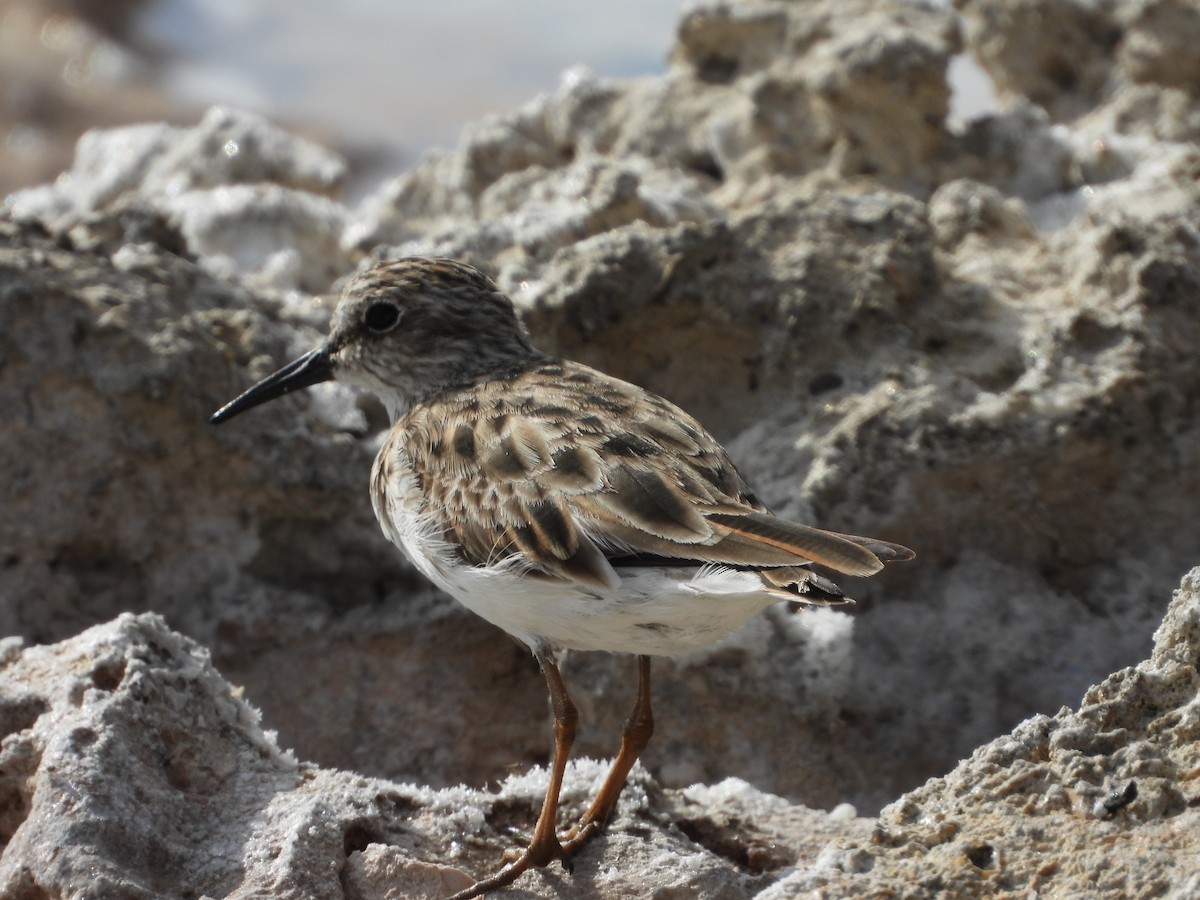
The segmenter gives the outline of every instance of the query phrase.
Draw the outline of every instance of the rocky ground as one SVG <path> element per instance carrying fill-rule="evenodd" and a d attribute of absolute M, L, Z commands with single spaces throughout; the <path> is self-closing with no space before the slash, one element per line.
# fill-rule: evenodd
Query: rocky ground
<path fill-rule="evenodd" d="M 0 224 L 0 474 L 6 491 L 0 545 L 0 705 L 0 894 L 7 896 L 430 896 L 490 867 L 532 824 L 549 741 L 543 685 L 526 652 L 427 587 L 377 532 L 364 487 L 384 417 L 375 403 L 332 385 L 213 430 L 210 411 L 318 339 L 330 309 L 316 300 L 369 256 L 438 252 L 478 263 L 512 293 L 539 345 L 646 385 L 687 407 L 723 439 L 765 501 L 785 515 L 907 543 L 919 560 L 852 588 L 852 614 L 772 611 L 706 654 L 656 666 L 657 732 L 611 834 L 582 855 L 572 880 L 557 870 L 524 878 L 530 896 L 1025 895 L 1186 896 L 1198 888 L 1193 816 L 1198 580 L 1198 547 L 1200 207 L 1199 18 L 1193 3 L 961 0 L 956 7 L 834 1 L 697 3 L 684 14 L 666 75 L 618 83 L 569 72 L 556 92 L 468 129 L 456 151 L 431 155 L 353 209 L 337 199 L 346 164 L 335 154 L 246 114 L 215 109 L 193 128 L 152 125 L 86 136 L 68 178 L 11 196 Z M 564 669 L 583 717 L 580 756 L 610 756 L 633 691 L 629 659 L 579 655 Z M 992 76 L 1002 111 L 967 123 L 950 119 L 946 67 L 966 51 Z M 583 760 L 568 774 L 569 809 L 578 810 L 600 769 Z"/>

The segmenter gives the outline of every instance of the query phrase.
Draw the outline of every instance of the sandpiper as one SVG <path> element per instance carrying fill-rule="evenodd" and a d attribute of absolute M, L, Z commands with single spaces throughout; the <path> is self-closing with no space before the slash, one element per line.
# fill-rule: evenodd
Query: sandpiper
<path fill-rule="evenodd" d="M 507 886 L 526 870 L 558 860 L 570 871 L 572 854 L 609 821 L 628 773 L 651 737 L 650 658 L 691 652 L 726 637 L 767 605 L 784 600 L 819 606 L 848 602 L 839 588 L 815 567 L 855 576 L 872 575 L 889 562 L 913 558 L 912 550 L 886 541 L 836 533 L 777 518 L 758 500 L 717 441 L 690 415 L 653 393 L 580 364 L 547 355 L 533 347 L 510 299 L 476 268 L 448 259 L 410 258 L 376 264 L 347 283 L 325 342 L 254 386 L 212 415 L 215 424 L 284 394 L 332 379 L 371 390 L 383 400 L 394 423 L 373 465 L 369 489 L 374 511 L 386 536 L 437 586 L 529 647 L 544 673 L 554 718 L 554 755 L 548 787 L 529 846 L 503 868 L 452 898 L 462 900 Z M 637 697 L 609 775 L 580 821 L 560 838 L 556 831 L 557 808 L 566 762 L 575 736 L 577 714 L 557 665 L 566 649 L 636 654 L 639 677 Z"/>

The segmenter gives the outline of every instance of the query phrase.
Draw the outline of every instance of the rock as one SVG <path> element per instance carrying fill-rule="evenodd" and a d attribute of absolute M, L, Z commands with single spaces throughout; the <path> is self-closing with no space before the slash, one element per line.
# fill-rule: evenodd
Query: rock
<path fill-rule="evenodd" d="M 180 230 L 191 252 L 202 258 L 206 267 L 222 276 L 247 275 L 252 284 L 319 291 L 350 263 L 338 250 L 346 212 L 341 206 L 318 195 L 334 192 L 345 178 L 345 163 L 337 154 L 283 131 L 259 116 L 215 107 L 191 130 L 156 124 L 87 133 L 79 140 L 74 167 L 55 183 L 15 193 L 8 205 L 15 219 L 36 219 L 65 233 L 100 213 L 118 213 L 130 202 L 163 218 Z"/>
<path fill-rule="evenodd" d="M 713 2 L 690 6 L 664 75 L 619 82 L 569 72 L 557 90 L 469 131 L 458 149 L 429 157 L 352 211 L 336 198 L 337 160 L 254 119 L 217 111 L 193 130 L 161 127 L 89 137 L 72 180 L 14 195 L 0 227 L 0 479 L 0 629 L 34 642 L 64 641 L 125 611 L 152 611 L 210 650 L 221 673 L 243 687 L 287 748 L 316 765 L 436 788 L 483 783 L 547 760 L 545 692 L 529 654 L 427 587 L 380 536 L 366 501 L 366 478 L 386 417 L 374 401 L 326 386 L 214 431 L 205 419 L 222 402 L 320 338 L 329 312 L 317 297 L 367 255 L 443 252 L 483 265 L 512 294 L 539 345 L 644 384 L 689 408 L 724 441 L 764 500 L 784 514 L 911 544 L 919 560 L 849 589 L 859 602 L 850 614 L 769 612 L 717 648 L 655 667 L 657 733 L 644 758 L 652 806 L 690 785 L 735 778 L 794 803 L 875 812 L 1031 716 L 1048 715 L 1143 656 L 1169 590 L 1196 561 L 1197 426 L 1200 160 L 1186 61 L 1171 62 L 1171 40 L 1192 22 L 1179 4 L 961 4 L 965 28 L 949 10 L 913 4 Z M 579 755 L 610 757 L 634 690 L 630 660 L 577 654 L 563 669 L 582 716 Z M 961 45 L 978 56 L 1002 88 L 1003 110 L 960 126 L 946 123 L 944 69 Z M 438 882 L 456 859 L 398 856 L 352 840 L 345 871 L 357 886 L 391 871 Z M 886 842 L 820 852 L 798 884 L 886 869 Z M 1146 775 L 1114 767 L 1112 783 L 1061 786 L 1104 812 Z M 930 835 L 890 811 L 881 820 L 901 860 Z M 1056 41 L 1081 21 L 1078 72 L 1064 81 Z M 1149 781 L 1127 805 L 1148 819 L 1175 809 Z M 87 148 L 125 146 L 145 166 L 93 166 Z M 1032 759 L 1057 724 L 1037 718 L 1014 738 Z M 939 843 L 944 860 L 990 860 L 982 833 L 974 844 Z M 221 147 L 239 135 L 237 162 L 184 150 Z M 705 843 L 724 860 L 736 855 L 722 837 Z M 1016 73 L 1015 45 L 1035 63 Z"/>
<path fill-rule="evenodd" d="M 1056 119 L 1071 118 L 1097 105 L 1111 77 L 1114 52 L 1123 34 L 1116 18 L 1122 4 L 1115 2 L 1092 3 L 1074 0 L 1058 3 L 1041 0 L 1008 3 L 996 0 L 961 0 L 956 5 L 965 17 L 967 40 L 994 83 L 1002 103 L 1007 99 L 1027 98 L 1048 111 Z"/>
<path fill-rule="evenodd" d="M 870 839 L 852 841 L 837 851 L 842 864 L 796 871 L 762 893 L 763 898 L 819 894 L 842 897 L 873 896 L 897 884 L 920 895 L 999 896 L 1032 893 L 1055 896 L 1188 896 L 1200 882 L 1191 854 L 1197 821 L 1194 775 L 1200 762 L 1197 727 L 1200 722 L 1200 680 L 1194 664 L 1200 653 L 1200 571 L 1197 567 L 1184 578 L 1157 633 L 1152 657 L 1134 667 L 1120 670 L 1087 691 L 1077 711 L 1065 708 L 1052 716 L 1038 715 L 979 749 L 946 776 L 933 779 L 885 808 Z"/>
<path fill-rule="evenodd" d="M 0 835 L 0 891 L 5 896 L 254 896 L 378 898 L 447 896 L 491 869 L 533 824 L 545 784 L 544 768 L 509 777 L 494 791 L 399 784 L 301 763 L 262 727 L 260 713 L 213 669 L 207 652 L 151 614 L 124 615 L 56 645 L 31 647 L 9 638 L 0 647 Z M 844 806 L 827 813 L 792 805 L 737 779 L 667 791 L 637 767 L 608 832 L 581 852 L 571 877 L 553 867 L 524 875 L 517 886 L 521 896 L 558 897 L 564 888 L 598 897 L 680 894 L 705 898 L 878 895 L 904 885 L 909 892 L 992 896 L 1030 890 L 1066 896 L 1143 894 L 1195 883 L 1192 774 L 1199 764 L 1196 736 L 1200 698 L 1200 570 L 1186 576 L 1159 631 L 1152 657 L 1088 690 L 1078 711 L 1036 716 L 977 751 L 947 776 L 934 779 L 886 807 L 875 824 Z M 605 764 L 581 758 L 569 766 L 564 793 L 565 816 L 578 816 L 605 774 Z"/>
<path fill-rule="evenodd" d="M 205 651 L 151 614 L 124 614 L 58 645 L 24 647 L 11 638 L 4 644 L 0 680 L 1 747 L 0 891 L 5 897 L 76 896 L 155 898 L 172 896 L 385 898 L 446 896 L 501 865 L 501 850 L 518 844 L 536 818 L 547 775 L 543 769 L 508 778 L 494 793 L 460 787 L 438 791 L 299 764 L 261 725 L 260 713 L 214 670 Z M 803 835 L 809 849 L 832 834 L 865 833 L 867 820 L 796 809 L 741 782 L 667 793 L 639 768 L 625 791 L 613 829 L 581 855 L 573 878 L 555 868 L 526 875 L 519 885 L 525 896 L 556 897 L 565 883 L 599 897 L 630 896 L 656 890 L 713 898 L 749 896 L 794 862 Z M 605 774 L 605 764 L 583 758 L 569 768 L 563 810 L 578 817 Z"/>

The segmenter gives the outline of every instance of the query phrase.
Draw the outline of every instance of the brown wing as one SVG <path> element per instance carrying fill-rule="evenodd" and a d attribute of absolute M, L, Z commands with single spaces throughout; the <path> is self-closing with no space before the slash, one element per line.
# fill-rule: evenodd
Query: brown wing
<path fill-rule="evenodd" d="M 908 549 L 871 539 L 842 535 L 774 518 L 760 505 L 723 450 L 694 419 L 664 399 L 575 363 L 553 362 L 506 379 L 443 394 L 410 410 L 398 429 L 432 514 L 467 561 L 481 566 L 518 555 L 534 572 L 598 587 L 614 587 L 618 581 L 610 559 L 650 556 L 662 559 L 767 568 L 816 563 L 852 575 L 872 575 L 886 561 L 911 557 Z"/>

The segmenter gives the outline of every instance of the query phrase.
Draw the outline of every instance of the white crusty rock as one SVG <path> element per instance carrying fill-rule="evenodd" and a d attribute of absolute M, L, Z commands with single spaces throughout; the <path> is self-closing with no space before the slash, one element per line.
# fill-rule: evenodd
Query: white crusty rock
<path fill-rule="evenodd" d="M 950 772 L 899 798 L 883 810 L 869 840 L 839 842 L 836 865 L 801 867 L 759 895 L 764 899 L 803 896 L 868 897 L 891 891 L 913 896 L 1188 897 L 1200 887 L 1195 838 L 1200 825 L 1195 774 L 1200 768 L 1200 673 L 1200 567 L 1185 575 L 1156 634 L 1152 656 L 1133 667 L 1122 669 L 1086 691 L 1078 708 L 1033 717 L 979 749 Z"/>
<path fill-rule="evenodd" d="M 112 216 L 131 204 L 161 215 L 180 231 L 189 250 L 220 276 L 244 275 L 249 282 L 265 288 L 319 290 L 351 263 L 337 250 L 347 215 L 345 208 L 329 199 L 346 178 L 346 163 L 336 153 L 289 133 L 256 114 L 216 106 L 193 129 L 154 124 L 87 132 L 79 141 L 73 167 L 52 184 L 16 192 L 7 202 L 8 211 L 17 220 L 37 220 L 64 233 L 98 216 Z"/>
<path fill-rule="evenodd" d="M 261 727 L 261 714 L 213 669 L 207 652 L 153 615 L 124 615 L 56 645 L 24 646 L 14 638 L 0 643 L 0 892 L 3 896 L 254 897 L 436 898 L 446 896 L 494 866 L 535 819 L 547 773 L 541 768 L 507 778 L 492 792 L 460 787 L 437 790 L 302 764 Z M 845 806 L 826 813 L 790 804 L 736 779 L 671 792 L 638 767 L 627 787 L 611 829 L 578 857 L 574 876 L 553 868 L 523 876 L 520 895 L 553 898 L 565 890 L 602 898 L 682 893 L 699 898 L 915 895 L 1005 896 L 1028 892 L 1113 898 L 1195 890 L 1200 878 L 1193 864 L 1197 820 L 1192 775 L 1200 764 L 1195 732 L 1200 721 L 1200 567 L 1186 576 L 1159 631 L 1151 658 L 1088 689 L 1078 710 L 1037 716 L 978 750 L 955 770 L 894 801 L 874 823 Z M 604 763 L 581 758 L 569 766 L 563 797 L 564 816 L 579 815 L 606 772 Z"/>
<path fill-rule="evenodd" d="M 0 894 L 6 897 L 87 896 L 148 900 L 167 897 L 432 898 L 448 895 L 499 864 L 501 853 L 531 827 L 544 791 L 546 772 L 540 769 L 506 779 L 494 792 L 459 787 L 436 790 L 301 764 L 261 727 L 261 714 L 214 670 L 206 651 L 151 614 L 124 614 L 58 645 L 24 647 L 12 638 L 0 645 L 0 812 Z M 708 898 L 750 896 L 774 880 L 800 856 L 811 855 L 834 834 L 866 834 L 867 821 L 799 809 L 737 781 L 678 793 L 665 791 L 639 768 L 624 793 L 612 831 L 581 855 L 574 877 L 555 867 L 523 878 L 523 896 L 558 897 L 563 887 L 597 897 L 625 897 L 667 891 Z M 605 763 L 581 758 L 568 768 L 563 813 L 579 815 L 607 772 Z"/>

